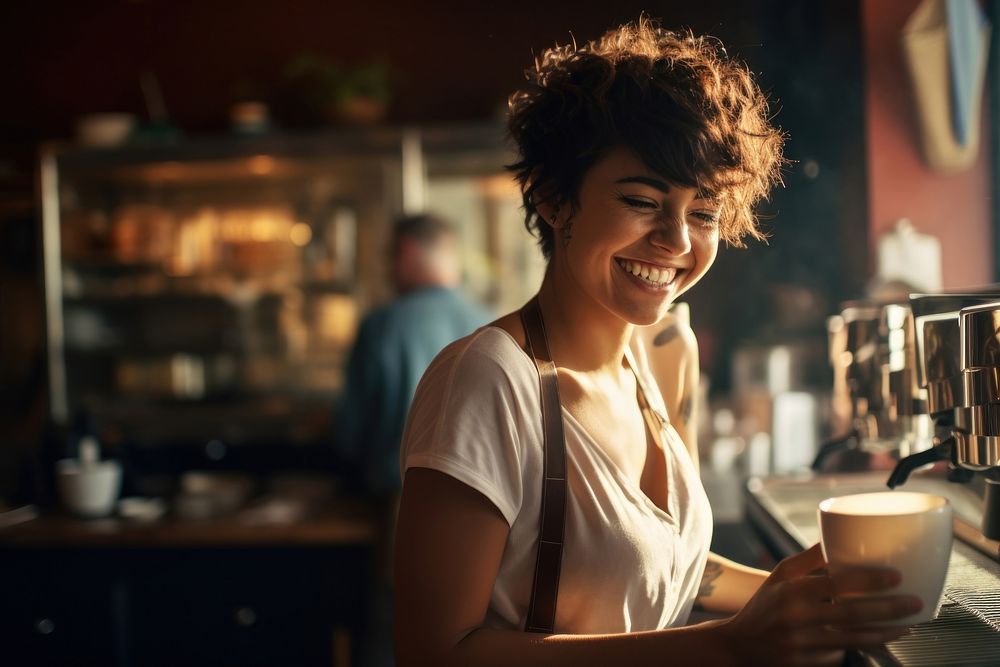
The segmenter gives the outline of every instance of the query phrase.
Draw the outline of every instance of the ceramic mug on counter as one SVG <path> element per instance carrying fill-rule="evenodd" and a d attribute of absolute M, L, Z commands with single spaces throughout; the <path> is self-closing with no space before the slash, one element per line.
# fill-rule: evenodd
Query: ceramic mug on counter
<path fill-rule="evenodd" d="M 952 509 L 947 499 L 933 494 L 892 491 L 843 496 L 826 499 L 819 504 L 818 514 L 823 555 L 832 572 L 839 566 L 875 566 L 892 568 L 901 572 L 902 582 L 892 590 L 879 593 L 913 595 L 922 599 L 923 607 L 919 612 L 884 625 L 911 625 L 932 620 L 937 614 L 950 558 L 953 532 Z"/>
<path fill-rule="evenodd" d="M 114 509 L 119 494 L 122 473 L 120 465 L 114 461 L 105 461 L 83 464 L 74 459 L 64 459 L 57 462 L 57 484 L 64 503 L 74 514 L 81 518 L 91 519 L 108 516 Z"/>

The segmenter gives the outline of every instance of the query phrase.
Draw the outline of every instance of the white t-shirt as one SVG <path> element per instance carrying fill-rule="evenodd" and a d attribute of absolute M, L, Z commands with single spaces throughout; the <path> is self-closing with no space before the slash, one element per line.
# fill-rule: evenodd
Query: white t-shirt
<path fill-rule="evenodd" d="M 590 634 L 654 630 L 686 623 L 703 575 L 712 532 L 712 518 L 708 500 L 689 454 L 671 426 L 665 426 L 663 438 L 667 462 L 668 512 L 661 510 L 617 466 L 564 407 L 568 489 L 564 550 L 555 621 L 556 633 Z M 539 529 L 542 468 L 542 428 L 538 374 L 533 362 L 504 329 L 486 326 L 446 347 L 425 372 L 412 403 L 402 444 L 401 472 L 413 467 L 429 468 L 448 474 L 483 494 L 497 507 L 511 527 L 490 601 L 485 625 L 492 628 L 524 630 L 533 576 Z M 649 388 L 656 384 L 643 366 L 638 369 Z"/>

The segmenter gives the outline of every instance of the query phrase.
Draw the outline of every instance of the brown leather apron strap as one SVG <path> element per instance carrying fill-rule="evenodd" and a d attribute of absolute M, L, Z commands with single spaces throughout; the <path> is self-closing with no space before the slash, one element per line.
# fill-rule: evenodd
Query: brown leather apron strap
<path fill-rule="evenodd" d="M 537 298 L 533 298 L 521 309 L 521 318 L 526 336 L 528 354 L 534 360 L 539 376 L 543 433 L 543 486 L 542 490 L 539 541 L 525 630 L 529 632 L 553 633 L 564 541 L 565 516 L 567 495 L 565 442 L 556 368 L 549 352 L 545 330 Z"/>

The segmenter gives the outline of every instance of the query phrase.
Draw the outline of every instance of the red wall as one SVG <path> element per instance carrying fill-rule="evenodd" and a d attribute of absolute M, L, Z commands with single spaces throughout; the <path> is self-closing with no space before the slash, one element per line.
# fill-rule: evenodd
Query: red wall
<path fill-rule="evenodd" d="M 919 0 L 863 0 L 862 13 L 866 67 L 867 152 L 870 241 L 874 249 L 879 235 L 901 217 L 908 217 L 921 232 L 933 234 L 941 240 L 944 287 L 951 288 L 983 284 L 993 280 L 993 253 L 991 213 L 991 170 L 989 160 L 988 96 L 984 94 L 983 127 L 979 156 L 973 167 L 959 174 L 945 175 L 932 172 L 922 161 L 918 142 L 917 119 L 901 44 L 901 31 L 905 22 L 919 4 Z M 994 38 L 1000 37 L 994 29 Z"/>

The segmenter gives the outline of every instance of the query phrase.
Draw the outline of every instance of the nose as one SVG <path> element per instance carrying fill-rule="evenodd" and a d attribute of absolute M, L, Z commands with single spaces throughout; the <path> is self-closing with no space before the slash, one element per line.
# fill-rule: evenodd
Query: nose
<path fill-rule="evenodd" d="M 650 239 L 653 244 L 675 255 L 685 255 L 691 251 L 689 227 L 683 216 L 679 215 L 673 215 L 663 220 L 651 233 Z"/>

